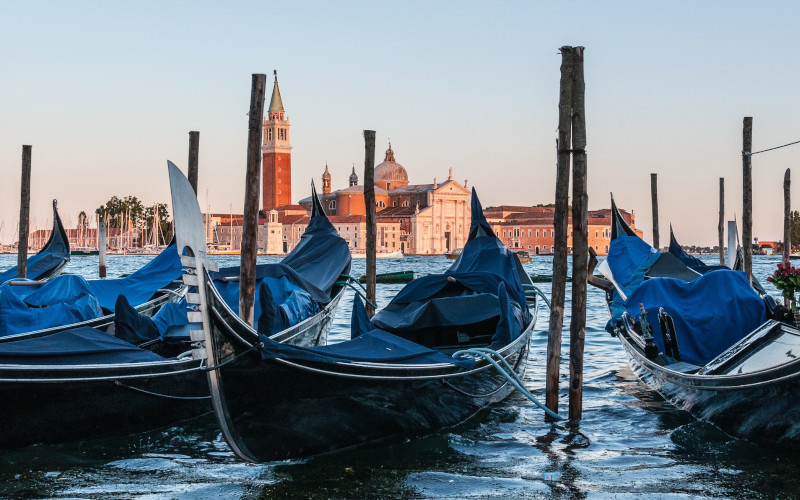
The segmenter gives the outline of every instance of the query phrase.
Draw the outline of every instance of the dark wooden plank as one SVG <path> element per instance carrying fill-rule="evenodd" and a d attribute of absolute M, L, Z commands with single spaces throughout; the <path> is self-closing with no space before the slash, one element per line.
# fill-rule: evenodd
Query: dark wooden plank
<path fill-rule="evenodd" d="M 375 310 L 369 302 L 374 304 L 376 299 L 376 204 L 374 188 L 375 136 L 375 130 L 364 130 L 365 149 L 364 178 L 364 194 L 366 213 L 366 288 L 368 301 L 366 308 L 370 318 L 375 314 Z"/>
<path fill-rule="evenodd" d="M 752 117 L 745 117 L 743 121 L 743 147 L 742 151 L 743 167 L 743 190 L 742 243 L 744 247 L 744 264 L 745 270 L 748 280 L 752 281 L 752 171 L 751 155 L 752 149 Z"/>
<path fill-rule="evenodd" d="M 652 208 L 653 234 L 653 248 L 660 249 L 659 227 L 658 206 L 657 181 L 657 173 L 651 173 L 651 204 Z"/>
<path fill-rule="evenodd" d="M 199 149 L 199 131 L 189 131 L 189 146 L 188 169 L 188 180 L 197 195 L 198 183 L 198 171 Z"/>
<path fill-rule="evenodd" d="M 32 145 L 23 145 L 22 149 L 21 178 L 21 191 L 20 208 L 19 231 L 18 248 L 17 277 L 22 278 L 27 278 L 27 257 L 30 217 L 30 193 L 31 171 Z"/>

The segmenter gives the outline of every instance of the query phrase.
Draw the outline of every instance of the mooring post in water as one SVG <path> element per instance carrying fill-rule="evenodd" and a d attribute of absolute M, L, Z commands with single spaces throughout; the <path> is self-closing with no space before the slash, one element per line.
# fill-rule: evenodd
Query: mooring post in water
<path fill-rule="evenodd" d="M 188 168 L 188 174 L 187 178 L 189 182 L 194 190 L 195 194 L 197 194 L 198 184 L 198 169 L 199 147 L 199 131 L 189 131 L 189 145 Z"/>
<path fill-rule="evenodd" d="M 653 248 L 660 249 L 659 229 L 658 210 L 657 178 L 657 173 L 651 173 L 651 194 L 652 208 L 653 230 Z"/>
<path fill-rule="evenodd" d="M 27 278 L 27 257 L 28 243 L 30 220 L 30 192 L 31 170 L 32 145 L 23 145 L 22 150 L 22 165 L 20 211 L 18 249 L 17 274 L 18 278 Z"/>
<path fill-rule="evenodd" d="M 725 256 L 724 241 L 724 178 L 719 178 L 719 211 L 718 234 L 719 249 L 720 265 L 725 265 L 725 261 L 724 254 Z"/>
<path fill-rule="evenodd" d="M 375 304 L 376 296 L 376 209 L 374 186 L 375 138 L 376 133 L 372 130 L 364 130 L 365 149 L 364 176 L 364 196 L 366 212 L 366 281 L 367 301 L 366 308 L 370 318 L 375 314 L 375 310 L 370 303 Z"/>
<path fill-rule="evenodd" d="M 262 121 L 265 97 L 266 79 L 266 74 L 252 74 L 251 96 L 248 126 L 248 137 L 247 160 L 241 251 L 239 291 L 239 314 L 241 319 L 252 327 L 254 323 L 254 304 L 256 273 L 258 216 L 258 206 L 261 182 L 260 175 L 261 163 Z"/>
<path fill-rule="evenodd" d="M 557 148 L 557 171 L 555 195 L 553 266 L 550 314 L 548 332 L 546 390 L 546 407 L 554 412 L 558 413 L 559 378 L 561 351 L 561 341 L 564 316 L 564 308 L 567 272 L 567 247 L 569 219 L 568 207 L 569 201 L 570 151 L 572 140 L 572 128 L 570 120 L 572 105 L 573 76 L 575 71 L 575 62 L 574 53 L 571 47 L 562 47 L 561 52 L 562 57 L 559 104 L 559 118 Z"/>
<path fill-rule="evenodd" d="M 792 243 L 791 232 L 790 180 L 790 168 L 787 168 L 785 172 L 783 185 L 784 203 L 784 234 L 783 257 L 783 262 L 788 262 L 790 258 L 791 247 Z"/>
<path fill-rule="evenodd" d="M 745 117 L 743 120 L 743 148 L 742 152 L 743 166 L 743 204 L 742 227 L 742 243 L 744 246 L 744 267 L 748 280 L 752 282 L 752 175 L 752 165 L 751 161 L 752 143 L 752 117 Z"/>
<path fill-rule="evenodd" d="M 107 239 L 107 227 L 105 222 L 99 219 L 98 224 L 98 244 L 99 266 L 99 278 L 105 278 L 107 270 L 106 267 Z"/>
<path fill-rule="evenodd" d="M 584 47 L 574 47 L 576 61 L 572 97 L 572 142 L 573 164 L 573 201 L 572 210 L 573 232 L 573 257 L 570 336 L 570 371 L 569 416 L 570 420 L 579 420 L 582 415 L 582 399 L 583 361 L 586 319 L 588 263 L 587 161 L 585 149 L 586 143 L 585 110 L 584 55 Z"/>

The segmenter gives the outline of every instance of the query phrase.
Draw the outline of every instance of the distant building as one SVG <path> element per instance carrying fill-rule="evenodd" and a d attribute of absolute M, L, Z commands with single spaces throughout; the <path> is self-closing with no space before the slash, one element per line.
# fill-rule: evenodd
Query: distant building
<path fill-rule="evenodd" d="M 484 212 L 498 237 L 509 247 L 527 250 L 531 255 L 552 254 L 554 242 L 554 220 L 555 210 L 553 206 L 543 207 L 505 206 L 487 208 Z M 611 211 L 607 209 L 588 212 L 588 245 L 592 247 L 598 255 L 607 255 L 610 242 Z M 635 228 L 635 218 L 633 212 L 619 210 L 622 217 L 637 234 L 642 237 L 642 231 Z M 568 220 L 568 252 L 572 253 L 572 221 L 570 213 Z"/>
<path fill-rule="evenodd" d="M 426 255 L 441 254 L 463 247 L 467 239 L 471 215 L 469 202 L 470 192 L 465 181 L 463 185 L 453 180 L 451 167 L 447 180 L 439 184 L 435 177 L 432 184 L 409 185 L 407 170 L 396 161 L 390 143 L 383 162 L 375 167 L 374 185 L 378 223 L 394 221 L 400 224 L 399 249 L 405 253 Z M 364 186 L 358 184 L 358 176 L 353 168 L 348 178 L 348 187 L 334 191 L 331 186 L 331 175 L 327 164 L 322 177 L 323 190 L 319 200 L 330 216 L 364 216 L 366 212 L 364 197 Z M 311 206 L 311 196 L 298 202 L 309 211 Z"/>
<path fill-rule="evenodd" d="M 292 203 L 291 188 L 291 162 L 290 123 L 283 107 L 278 85 L 276 72 L 275 79 L 269 107 L 263 123 L 262 162 L 262 210 L 267 211 Z"/>

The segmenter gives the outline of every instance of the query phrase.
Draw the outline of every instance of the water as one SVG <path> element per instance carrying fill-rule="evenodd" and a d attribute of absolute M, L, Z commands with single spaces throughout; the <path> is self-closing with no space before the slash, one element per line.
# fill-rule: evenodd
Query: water
<path fill-rule="evenodd" d="M 607 317 L 602 293 L 590 287 L 588 299 L 583 418 L 578 426 L 545 424 L 540 410 L 516 394 L 458 428 L 420 439 L 307 460 L 254 465 L 236 460 L 219 435 L 213 417 L 207 416 L 169 428 L 121 438 L 86 441 L 0 452 L 0 497 L 21 498 L 284 498 L 628 498 L 646 495 L 662 498 L 758 498 L 795 497 L 800 489 L 800 460 L 795 455 L 735 439 L 671 406 L 640 383 L 632 374 L 620 344 L 603 330 Z M 543 395 L 548 309 L 541 308 L 525 382 L 539 397 Z M 452 262 L 442 257 L 412 257 L 398 260 L 378 259 L 378 273 L 411 269 L 421 273 L 441 272 Z M 134 271 L 151 257 L 141 256 L 108 256 L 109 277 Z M 341 302 L 331 334 L 331 342 L 346 338 L 352 294 Z M 97 277 L 97 257 L 74 258 L 65 271 Z M 754 256 L 755 275 L 777 296 L 766 280 L 779 257 Z M 531 274 L 551 274 L 551 257 L 538 257 L 524 266 Z M 384 306 L 403 285 L 378 285 L 378 306 Z M 565 356 L 561 368 L 562 379 L 561 412 L 566 413 L 568 365 Z M 0 256 L 0 270 L 14 264 L 16 256 Z M 365 260 L 354 260 L 353 276 L 364 273 Z M 235 257 L 219 257 L 221 265 L 235 265 Z M 549 298 L 550 283 L 540 283 L 540 287 Z M 564 342 L 561 353 L 568 354 L 568 343 Z M 714 255 L 703 259 L 714 264 Z M 263 262 L 278 260 L 261 256 Z M 570 305 L 566 309 L 568 326 Z"/>

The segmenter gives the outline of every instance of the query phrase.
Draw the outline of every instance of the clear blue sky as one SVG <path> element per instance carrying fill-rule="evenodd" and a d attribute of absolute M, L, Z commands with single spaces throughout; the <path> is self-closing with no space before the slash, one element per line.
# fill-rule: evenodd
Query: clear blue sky
<path fill-rule="evenodd" d="M 658 172 L 662 242 L 672 221 L 682 243 L 715 244 L 719 177 L 726 178 L 726 217 L 741 219 L 741 118 L 754 116 L 754 150 L 800 140 L 800 99 L 797 92 L 800 5 L 790 2 L 677 1 L 673 2 L 229 2 L 24 2 L 0 1 L 0 166 L 4 180 L 0 185 L 0 240 L 9 241 L 18 215 L 21 144 L 33 144 L 32 214 L 41 228 L 49 216 L 49 199 L 58 198 L 64 219 L 75 225 L 79 210 L 91 212 L 111 196 L 136 195 L 146 203 L 169 200 L 166 159 L 186 168 L 189 130 L 200 130 L 200 199 L 203 206 L 207 189 L 212 211 L 242 210 L 251 73 L 278 73 L 283 101 L 292 124 L 294 199 L 307 196 L 310 178 L 319 179 L 327 161 L 335 188 L 345 187 L 352 163 L 363 176 L 363 129 L 377 130 L 379 163 L 390 137 L 399 163 L 406 167 L 412 184 L 444 179 L 452 166 L 456 178 L 477 187 L 484 205 L 550 203 L 554 195 L 560 45 L 585 45 L 585 61 L 590 209 L 608 207 L 608 192 L 613 190 L 620 206 L 634 210 L 648 240 L 650 233 L 650 172 Z M 762 240 L 782 238 L 782 181 L 785 168 L 799 165 L 800 145 L 754 157 L 754 234 Z M 794 198 L 800 208 L 800 168 L 795 171 Z"/>

